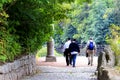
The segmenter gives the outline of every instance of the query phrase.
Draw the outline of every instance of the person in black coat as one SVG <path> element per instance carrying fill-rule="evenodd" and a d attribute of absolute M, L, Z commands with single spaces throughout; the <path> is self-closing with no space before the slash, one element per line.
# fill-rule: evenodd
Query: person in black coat
<path fill-rule="evenodd" d="M 78 43 L 77 45 L 76 39 L 73 39 L 73 40 L 69 47 L 69 50 L 71 54 L 73 65 L 74 68 L 76 63 L 76 58 L 79 53 L 80 53 L 80 49 Z"/>

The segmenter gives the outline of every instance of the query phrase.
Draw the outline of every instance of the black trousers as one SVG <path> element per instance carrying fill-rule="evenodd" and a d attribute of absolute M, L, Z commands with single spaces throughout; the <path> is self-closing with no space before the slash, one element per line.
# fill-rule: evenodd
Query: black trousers
<path fill-rule="evenodd" d="M 69 51 L 69 49 L 65 49 L 64 55 L 66 59 L 66 63 L 68 67 L 70 63 L 71 64 L 72 64 L 72 60 L 71 55 Z"/>

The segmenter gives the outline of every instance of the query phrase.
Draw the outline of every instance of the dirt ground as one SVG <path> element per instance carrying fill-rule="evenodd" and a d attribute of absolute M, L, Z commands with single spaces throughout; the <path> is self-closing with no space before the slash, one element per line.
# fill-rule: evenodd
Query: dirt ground
<path fill-rule="evenodd" d="M 62 67 L 66 67 L 66 64 L 65 57 L 56 57 L 56 60 L 58 61 L 54 62 L 46 62 L 46 57 L 39 57 L 41 58 L 37 58 L 36 61 L 37 65 L 42 66 L 49 66 Z M 76 63 L 76 67 L 87 67 L 91 65 L 88 65 L 88 61 L 87 57 L 83 56 L 77 56 Z M 94 57 L 93 62 L 93 66 L 97 67 L 95 66 L 97 66 L 97 61 L 98 57 Z"/>

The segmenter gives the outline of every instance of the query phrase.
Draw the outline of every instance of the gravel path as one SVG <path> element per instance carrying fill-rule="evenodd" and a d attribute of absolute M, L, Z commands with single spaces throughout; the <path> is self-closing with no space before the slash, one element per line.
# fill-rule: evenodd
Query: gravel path
<path fill-rule="evenodd" d="M 26 76 L 22 79 L 20 80 L 97 80 L 97 77 L 94 75 L 96 70 L 97 62 L 97 57 L 94 57 L 94 65 L 92 66 L 88 66 L 87 63 L 87 58 L 83 56 L 78 56 L 77 59 L 76 63 L 76 67 L 74 68 L 71 66 L 66 66 L 64 57 L 57 57 L 57 62 L 45 62 L 45 58 L 44 57 L 37 60 L 38 68 L 39 73 L 36 74 L 31 76 Z"/>

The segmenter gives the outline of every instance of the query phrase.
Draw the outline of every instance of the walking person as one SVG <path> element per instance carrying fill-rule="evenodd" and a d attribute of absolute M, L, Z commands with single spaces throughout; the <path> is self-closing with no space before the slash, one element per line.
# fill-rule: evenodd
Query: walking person
<path fill-rule="evenodd" d="M 88 65 L 91 65 L 92 67 L 93 63 L 93 59 L 94 55 L 96 52 L 96 45 L 91 36 L 87 43 L 86 48 L 86 52 L 88 56 L 87 55 L 88 59 Z"/>
<path fill-rule="evenodd" d="M 72 65 L 74 68 L 76 65 L 76 58 L 78 54 L 79 53 L 80 53 L 79 45 L 77 44 L 76 39 L 73 39 L 73 40 L 70 45 L 69 48 L 70 51 L 73 64 Z"/>
<path fill-rule="evenodd" d="M 66 63 L 68 67 L 69 65 L 70 63 L 71 65 L 71 57 L 69 49 L 69 46 L 71 42 L 71 40 L 72 39 L 68 38 L 63 47 L 63 52 L 66 59 Z"/>

